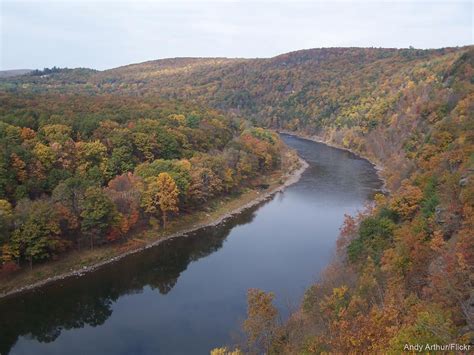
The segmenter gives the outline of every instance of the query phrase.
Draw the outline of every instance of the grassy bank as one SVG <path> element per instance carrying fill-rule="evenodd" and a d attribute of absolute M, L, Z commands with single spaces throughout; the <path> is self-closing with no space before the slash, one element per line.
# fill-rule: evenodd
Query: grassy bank
<path fill-rule="evenodd" d="M 47 283 L 74 276 L 80 276 L 85 273 L 94 270 L 103 265 L 116 261 L 125 256 L 156 245 L 167 239 L 180 236 L 203 227 L 217 224 L 229 217 L 264 200 L 276 192 L 297 181 L 307 164 L 298 158 L 296 152 L 289 150 L 284 150 L 282 154 L 282 162 L 281 169 L 274 172 L 270 175 L 261 177 L 242 192 L 232 196 L 228 196 L 210 201 L 203 210 L 181 215 L 176 219 L 170 221 L 166 229 L 161 228 L 158 223 L 132 235 L 125 241 L 92 249 L 75 250 L 63 255 L 60 259 L 42 264 L 36 265 L 31 269 L 23 269 L 0 279 L 0 297 L 6 297 L 41 286 Z M 262 190 L 261 185 L 269 185 L 266 189 Z"/>

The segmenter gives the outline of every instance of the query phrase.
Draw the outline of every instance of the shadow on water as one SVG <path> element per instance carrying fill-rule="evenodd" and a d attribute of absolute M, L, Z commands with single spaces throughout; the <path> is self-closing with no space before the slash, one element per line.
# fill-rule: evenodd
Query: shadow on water
<path fill-rule="evenodd" d="M 141 293 L 146 285 L 164 295 L 170 292 L 176 284 L 182 272 L 194 261 L 208 256 L 221 248 L 230 232 L 234 227 L 251 223 L 255 216 L 255 212 L 274 198 L 272 197 L 267 200 L 242 212 L 224 221 L 216 227 L 206 227 L 182 237 L 178 237 L 165 241 L 157 246 L 127 257 L 80 277 L 69 278 L 17 296 L 0 301 L 0 354 L 7 354 L 20 336 L 28 336 L 42 342 L 52 342 L 61 334 L 62 330 L 102 325 L 112 314 L 112 306 L 121 296 Z"/>

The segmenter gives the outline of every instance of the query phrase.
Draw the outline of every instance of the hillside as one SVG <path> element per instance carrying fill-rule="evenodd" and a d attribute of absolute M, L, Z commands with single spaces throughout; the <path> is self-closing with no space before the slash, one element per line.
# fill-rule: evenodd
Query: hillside
<path fill-rule="evenodd" d="M 99 72 L 75 69 L 40 77 L 25 76 L 0 80 L 0 89 L 11 95 L 28 92 L 81 94 L 86 96 L 135 97 L 146 100 L 177 99 L 199 105 L 205 104 L 222 111 L 231 117 L 242 117 L 260 126 L 289 131 L 319 139 L 357 152 L 382 165 L 390 194 L 377 196 L 376 203 L 359 216 L 349 217 L 342 228 L 337 257 L 318 283 L 309 288 L 301 308 L 286 323 L 278 324 L 275 317 L 264 324 L 251 329 L 249 348 L 284 353 L 333 351 L 338 353 L 400 350 L 403 343 L 426 343 L 473 342 L 474 328 L 474 236 L 474 46 L 431 50 L 359 48 L 312 49 L 294 52 L 267 59 L 201 59 L 197 58 L 158 60 Z M 257 300 L 271 303 L 271 298 L 262 296 Z"/>
<path fill-rule="evenodd" d="M 425 134 L 428 127 L 453 108 L 459 94 L 453 92 L 454 88 L 462 91 L 468 88 L 451 87 L 452 81 L 460 74 L 465 82 L 470 76 L 468 63 L 472 63 L 474 47 L 429 50 L 405 49 L 349 48 L 315 49 L 298 51 L 267 59 L 183 58 L 166 59 L 131 65 L 101 72 L 84 69 L 67 70 L 45 76 L 24 76 L 9 80 L 0 80 L 0 89 L 12 92 L 21 91 L 80 92 L 86 94 L 100 94 L 105 93 L 122 95 L 162 97 L 206 104 L 268 127 L 314 134 L 348 148 L 361 152 L 376 161 L 402 160 L 401 153 L 416 135 Z M 408 106 L 413 106 L 414 112 L 404 112 Z M 390 187 L 397 187 L 397 181 L 389 181 Z"/>
<path fill-rule="evenodd" d="M 11 77 L 24 75 L 29 73 L 33 70 L 27 69 L 17 69 L 13 70 L 1 70 L 0 73 L 0 78 L 7 78 Z"/>

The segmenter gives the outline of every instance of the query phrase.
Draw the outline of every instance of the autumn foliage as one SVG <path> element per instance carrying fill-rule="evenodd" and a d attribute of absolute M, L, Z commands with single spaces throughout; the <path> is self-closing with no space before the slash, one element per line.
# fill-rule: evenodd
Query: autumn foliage
<path fill-rule="evenodd" d="M 208 202 L 223 195 L 237 193 L 258 176 L 279 168 L 280 145 L 278 136 L 263 129 L 240 124 L 238 120 L 206 107 L 165 100 L 110 96 L 64 95 L 33 93 L 18 95 L 2 92 L 0 96 L 0 243 L 0 257 L 5 273 L 10 273 L 25 263 L 31 265 L 53 259 L 71 249 L 94 248 L 107 243 L 125 241 L 139 224 L 144 226 L 155 218 L 160 218 L 164 227 L 172 220 L 179 220 L 179 215 L 201 209 Z"/>
<path fill-rule="evenodd" d="M 473 81 L 474 51 L 470 50 L 466 52 L 395 72 L 393 79 L 401 84 L 391 99 L 389 85 L 375 89 L 384 92 L 363 109 L 354 106 L 346 111 L 346 122 L 338 128 L 326 127 L 318 133 L 328 140 L 359 152 L 384 165 L 383 175 L 390 190 L 389 194 L 378 194 L 373 204 L 358 216 L 346 216 L 337 247 L 337 256 L 318 281 L 307 290 L 300 309 L 278 329 L 268 327 L 275 335 L 272 344 L 274 353 L 402 353 L 406 344 L 421 344 L 472 343 L 474 338 L 473 280 L 474 270 L 474 188 Z M 374 119 L 373 127 L 366 126 L 367 114 L 385 101 L 388 102 Z M 312 132 L 311 128 L 299 123 L 298 130 Z"/>
<path fill-rule="evenodd" d="M 248 351 L 274 353 L 400 353 L 404 343 L 473 343 L 474 231 L 474 47 L 431 49 L 332 48 L 298 51 L 267 59 L 211 59 L 188 58 L 153 61 L 100 72 L 86 69 L 52 69 L 45 78 L 37 74 L 0 80 L 0 239 L 4 268 L 12 269 L 12 263 L 29 264 L 50 259 L 69 248 L 91 247 L 125 237 L 139 221 L 160 216 L 164 222 L 201 207 L 213 198 L 238 191 L 251 180 L 280 166 L 280 142 L 276 134 L 250 124 L 297 132 L 358 152 L 384 167 L 383 176 L 390 194 L 377 194 L 373 205 L 357 216 L 348 217 L 341 230 L 336 259 L 321 276 L 319 282 L 309 287 L 299 310 L 281 325 L 271 304 L 273 295 L 256 290 L 250 290 L 248 318 L 244 325 L 248 338 Z M 214 354 L 240 353 L 219 347 Z"/>

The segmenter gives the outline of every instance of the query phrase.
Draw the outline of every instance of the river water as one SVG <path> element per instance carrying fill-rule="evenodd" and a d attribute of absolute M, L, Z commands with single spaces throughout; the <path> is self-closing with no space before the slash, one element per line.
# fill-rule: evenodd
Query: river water
<path fill-rule="evenodd" d="M 79 278 L 70 278 L 18 296 L 0 301 L 0 354 L 208 354 L 210 349 L 240 340 L 239 326 L 246 315 L 246 291 L 252 287 L 275 292 L 275 302 L 284 317 L 293 308 L 297 306 L 306 288 L 316 280 L 333 255 L 336 239 L 345 214 L 355 214 L 382 187 L 375 170 L 369 162 L 349 152 L 287 135 L 281 135 L 287 144 L 295 149 L 310 164 L 299 181 L 261 204 L 227 220 L 217 227 L 205 228 L 186 237 L 169 240 L 156 247 L 128 257 Z"/>

